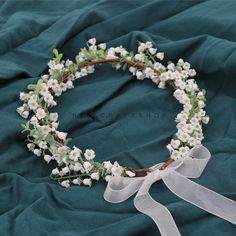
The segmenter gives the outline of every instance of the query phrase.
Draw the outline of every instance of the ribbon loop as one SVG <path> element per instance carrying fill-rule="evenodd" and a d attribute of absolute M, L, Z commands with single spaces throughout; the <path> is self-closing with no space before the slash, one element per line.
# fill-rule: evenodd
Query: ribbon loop
<path fill-rule="evenodd" d="M 154 200 L 148 192 L 152 184 L 157 181 L 162 179 L 168 189 L 181 198 L 208 212 L 224 219 L 236 225 L 236 202 L 218 194 L 188 179 L 189 178 L 196 178 L 200 176 L 205 168 L 205 167 L 211 156 L 210 152 L 203 145 L 198 145 L 191 149 L 188 156 L 182 160 L 178 160 L 169 165 L 165 170 L 160 170 L 161 163 L 153 167 L 153 172 L 149 173 L 144 177 L 133 178 L 123 177 L 114 177 L 109 181 L 103 197 L 109 202 L 116 203 L 124 201 L 137 192 L 137 194 L 134 199 L 134 205 L 136 209 L 152 218 L 156 224 L 162 236 L 181 236 L 172 216 L 167 208 Z"/>

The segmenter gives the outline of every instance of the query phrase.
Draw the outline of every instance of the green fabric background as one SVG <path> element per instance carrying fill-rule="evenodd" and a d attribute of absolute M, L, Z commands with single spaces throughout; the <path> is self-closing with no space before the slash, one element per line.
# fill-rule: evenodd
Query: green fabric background
<path fill-rule="evenodd" d="M 23 121 L 14 110 L 20 105 L 19 92 L 25 90 L 27 84 L 34 82 L 47 70 L 47 63 L 52 55 L 52 49 L 56 47 L 65 54 L 66 58 L 72 59 L 89 38 L 95 37 L 101 42 L 107 42 L 109 46 L 123 45 L 130 50 L 135 50 L 137 40 L 152 40 L 159 50 L 165 52 L 167 60 L 175 61 L 181 57 L 190 62 L 198 72 L 197 80 L 200 86 L 207 89 L 207 111 L 211 118 L 209 125 L 204 128 L 205 138 L 203 144 L 208 147 L 213 155 L 202 176 L 194 181 L 236 201 L 236 79 L 236 1 L 147 1 L 142 0 L 78 1 L 19 1 L 0 1 L 0 236 L 44 236 L 48 235 L 67 236 L 111 235 L 116 236 L 159 235 L 156 225 L 146 216 L 136 211 L 131 198 L 124 203 L 112 204 L 104 201 L 103 196 L 106 182 L 95 184 L 92 188 L 80 187 L 62 188 L 49 178 L 49 174 L 54 165 L 47 164 L 27 151 L 24 141 L 25 137 L 20 132 L 20 125 Z M 98 66 L 95 74 L 76 82 L 77 87 L 58 98 L 58 105 L 56 109 L 60 115 L 60 130 L 69 132 L 69 136 L 73 138 L 72 143 L 82 148 L 95 148 L 98 160 L 118 160 L 121 164 L 134 167 L 149 166 L 166 159 L 168 154 L 165 146 L 175 130 L 174 118 L 181 108 L 172 96 L 170 89 L 160 90 L 149 81 L 137 81 L 127 72 L 112 70 L 108 65 Z M 173 195 L 162 183 L 158 182 L 152 186 L 151 195 L 170 209 L 182 235 L 186 236 L 213 235 L 236 235 L 236 226 L 205 212 Z"/>

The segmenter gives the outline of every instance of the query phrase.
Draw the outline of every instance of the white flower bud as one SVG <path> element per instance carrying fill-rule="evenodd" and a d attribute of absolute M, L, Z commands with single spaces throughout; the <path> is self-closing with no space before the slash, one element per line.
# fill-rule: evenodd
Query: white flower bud
<path fill-rule="evenodd" d="M 127 170 L 126 173 L 129 177 L 134 177 L 135 175 L 135 173 L 131 171 Z"/>
<path fill-rule="evenodd" d="M 92 182 L 90 178 L 86 178 L 83 180 L 83 184 L 87 186 L 91 187 Z"/>
<path fill-rule="evenodd" d="M 52 170 L 52 174 L 55 175 L 59 174 L 59 172 L 58 168 L 56 168 Z"/>
<path fill-rule="evenodd" d="M 98 181 L 100 177 L 100 173 L 99 172 L 95 172 L 91 174 L 91 179 L 97 180 Z"/>

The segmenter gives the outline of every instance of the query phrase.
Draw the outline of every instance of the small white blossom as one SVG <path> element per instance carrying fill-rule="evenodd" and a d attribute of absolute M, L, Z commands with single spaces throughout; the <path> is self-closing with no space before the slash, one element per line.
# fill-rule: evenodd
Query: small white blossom
<path fill-rule="evenodd" d="M 90 149 L 86 149 L 84 155 L 87 160 L 91 160 L 94 159 L 96 155 L 95 154 L 94 150 Z"/>
<path fill-rule="evenodd" d="M 100 176 L 99 172 L 95 172 L 91 174 L 91 179 L 97 180 L 98 181 L 100 177 Z"/>
<path fill-rule="evenodd" d="M 97 46 L 103 50 L 107 49 L 106 48 L 106 43 L 101 43 Z"/>
<path fill-rule="evenodd" d="M 159 52 L 156 54 L 156 58 L 160 59 L 158 60 L 163 60 L 164 58 L 164 53 L 163 52 Z"/>
<path fill-rule="evenodd" d="M 65 174 L 67 174 L 70 170 L 68 166 L 67 166 L 63 168 L 62 167 L 62 172 Z"/>
<path fill-rule="evenodd" d="M 38 118 L 37 120 L 36 116 L 32 116 L 30 120 L 30 122 L 33 126 L 34 125 L 38 124 Z"/>
<path fill-rule="evenodd" d="M 88 40 L 88 43 L 92 45 L 95 45 L 96 43 L 96 38 L 92 38 Z"/>
<path fill-rule="evenodd" d="M 104 161 L 103 164 L 104 168 L 108 171 L 110 171 L 112 167 L 112 163 L 109 161 Z"/>
<path fill-rule="evenodd" d="M 73 179 L 72 183 L 76 185 L 80 185 L 82 182 L 82 180 L 78 178 L 74 179 Z"/>
<path fill-rule="evenodd" d="M 61 185 L 62 186 L 66 188 L 70 187 L 70 181 L 69 180 L 65 180 L 60 183 Z"/>
<path fill-rule="evenodd" d="M 204 116 L 206 117 L 202 117 L 202 121 L 204 124 L 208 124 L 209 120 L 210 120 L 209 116 Z"/>
<path fill-rule="evenodd" d="M 39 144 L 39 147 L 43 149 L 46 149 L 47 147 L 47 142 L 43 141 L 42 140 Z"/>
<path fill-rule="evenodd" d="M 129 177 L 134 177 L 135 175 L 135 173 L 131 171 L 127 170 L 126 173 Z"/>
<path fill-rule="evenodd" d="M 59 139 L 63 140 L 64 142 L 67 136 L 67 133 L 56 131 L 56 133 Z"/>
<path fill-rule="evenodd" d="M 83 166 L 86 172 L 88 173 L 92 168 L 93 167 L 90 162 L 86 161 L 83 163 Z"/>
<path fill-rule="evenodd" d="M 52 171 L 53 176 L 54 175 L 58 175 L 59 173 L 59 172 L 58 168 L 54 168 Z"/>
<path fill-rule="evenodd" d="M 71 160 L 78 161 L 78 158 L 81 157 L 81 150 L 78 148 L 74 147 L 74 149 L 70 152 L 69 157 Z"/>
<path fill-rule="evenodd" d="M 36 156 L 40 156 L 41 154 L 41 150 L 39 149 L 34 149 L 34 151 L 33 151 Z"/>
<path fill-rule="evenodd" d="M 83 184 L 87 186 L 91 187 L 92 183 L 92 180 L 90 178 L 87 178 L 83 179 Z"/>
<path fill-rule="evenodd" d="M 112 167 L 111 170 L 112 175 L 115 176 L 121 176 L 122 172 L 123 174 L 123 168 L 117 163 L 119 162 L 115 162 Z"/>
<path fill-rule="evenodd" d="M 38 108 L 36 112 L 36 116 L 39 120 L 43 119 L 46 115 L 45 111 L 41 108 Z"/>
<path fill-rule="evenodd" d="M 49 155 L 44 155 L 44 159 L 48 164 L 51 160 L 53 158 Z"/>

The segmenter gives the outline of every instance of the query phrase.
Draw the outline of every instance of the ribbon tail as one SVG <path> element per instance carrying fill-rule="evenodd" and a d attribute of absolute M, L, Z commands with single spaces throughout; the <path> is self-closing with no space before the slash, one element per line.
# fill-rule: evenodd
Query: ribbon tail
<path fill-rule="evenodd" d="M 151 197 L 149 193 L 147 193 L 143 195 L 139 195 L 139 192 L 134 199 L 134 204 L 137 210 L 145 214 L 151 218 L 156 224 L 162 236 L 181 236 L 172 216 L 167 208 L 161 204 L 157 202 Z"/>
<path fill-rule="evenodd" d="M 196 183 L 181 175 L 175 171 L 168 171 L 166 175 L 164 172 L 161 175 L 162 179 L 167 187 L 175 194 L 181 198 L 198 207 L 210 213 L 226 220 L 232 223 L 232 224 L 236 224 L 236 202 L 219 194 L 200 185 Z"/>

